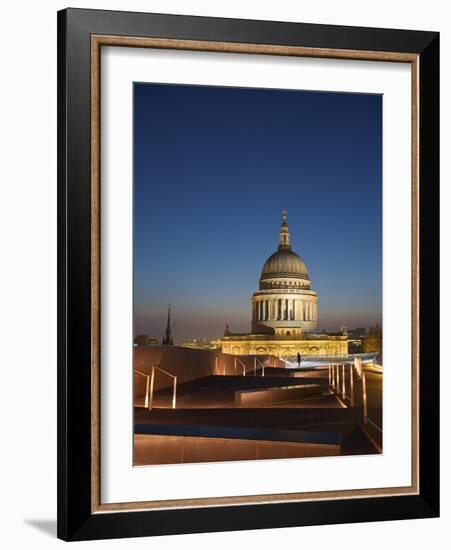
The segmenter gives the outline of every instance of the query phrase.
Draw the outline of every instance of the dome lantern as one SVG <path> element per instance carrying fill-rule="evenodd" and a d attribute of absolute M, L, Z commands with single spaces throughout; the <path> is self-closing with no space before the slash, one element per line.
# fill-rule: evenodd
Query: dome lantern
<path fill-rule="evenodd" d="M 290 235 L 288 226 L 287 221 L 287 214 L 285 208 L 282 213 L 283 218 L 279 234 L 279 250 L 284 249 L 291 250 L 290 239 Z"/>
<path fill-rule="evenodd" d="M 261 272 L 260 282 L 275 279 L 285 278 L 296 279 L 302 279 L 307 283 L 309 280 L 307 268 L 301 257 L 292 250 L 290 240 L 290 234 L 287 222 L 287 214 L 284 208 L 282 222 L 279 234 L 279 245 L 277 251 L 270 256 L 266 261 Z"/>

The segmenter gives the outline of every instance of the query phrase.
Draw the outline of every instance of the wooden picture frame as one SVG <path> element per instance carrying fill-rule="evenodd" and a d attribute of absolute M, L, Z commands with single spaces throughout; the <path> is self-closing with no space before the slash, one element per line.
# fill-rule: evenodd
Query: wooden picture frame
<path fill-rule="evenodd" d="M 370 521 L 433 517 L 439 514 L 439 329 L 438 261 L 439 255 L 439 34 L 430 32 L 350 27 L 75 9 L 58 12 L 58 284 L 59 302 L 58 343 L 58 537 L 67 540 L 78 540 Z M 101 504 L 100 500 L 99 389 L 100 365 L 100 166 L 100 53 L 102 46 L 117 46 L 342 59 L 404 62 L 412 66 L 412 349 L 413 353 L 412 422 L 412 483 L 410 487 L 296 494 L 136 503 Z"/>

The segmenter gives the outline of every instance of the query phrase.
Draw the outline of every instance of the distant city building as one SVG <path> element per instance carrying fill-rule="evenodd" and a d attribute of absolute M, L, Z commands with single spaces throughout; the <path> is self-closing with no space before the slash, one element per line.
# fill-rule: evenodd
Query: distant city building
<path fill-rule="evenodd" d="M 362 350 L 364 353 L 377 352 L 382 352 L 382 329 L 377 323 L 376 326 L 370 328 L 367 335 L 362 338 Z"/>
<path fill-rule="evenodd" d="M 358 328 L 348 330 L 348 334 L 354 338 L 360 338 L 366 335 L 366 328 L 362 327 L 358 327 Z"/>
<path fill-rule="evenodd" d="M 212 349 L 213 347 L 211 341 L 204 339 L 194 339 L 190 340 L 184 341 L 179 344 L 177 344 L 181 347 L 183 347 L 195 349 Z"/>
<path fill-rule="evenodd" d="M 286 214 L 284 209 L 279 236 L 278 250 L 268 258 L 264 264 L 259 281 L 259 290 L 252 295 L 252 332 L 244 334 L 232 333 L 228 325 L 220 342 L 220 347 L 224 353 L 240 355 L 271 354 L 279 356 L 310 355 L 323 355 L 346 354 L 348 350 L 347 338 L 345 330 L 337 334 L 316 333 L 318 313 L 318 300 L 316 292 L 312 290 L 307 268 L 301 257 L 292 250 Z"/>
<path fill-rule="evenodd" d="M 158 340 L 154 338 L 152 338 L 148 335 L 140 334 L 142 335 L 137 335 L 134 340 L 134 344 L 137 346 L 147 346 L 158 345 Z"/>
<path fill-rule="evenodd" d="M 353 354 L 362 352 L 362 337 L 366 335 L 366 329 L 363 327 L 359 327 L 354 329 L 348 329 L 348 353 Z"/>
<path fill-rule="evenodd" d="M 173 339 L 171 331 L 171 311 L 170 304 L 168 307 L 167 324 L 164 336 L 162 342 L 163 345 L 168 345 L 172 346 L 173 344 Z"/>
<path fill-rule="evenodd" d="M 354 354 L 361 353 L 362 351 L 362 340 L 359 338 L 353 338 L 348 336 L 348 353 L 350 354 Z"/>

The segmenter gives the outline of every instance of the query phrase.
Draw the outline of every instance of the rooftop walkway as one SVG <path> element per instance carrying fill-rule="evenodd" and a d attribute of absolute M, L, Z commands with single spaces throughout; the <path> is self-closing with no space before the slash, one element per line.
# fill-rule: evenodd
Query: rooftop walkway
<path fill-rule="evenodd" d="M 173 395 L 171 387 L 154 392 L 151 411 L 145 407 L 144 398 L 140 397 L 135 400 L 134 420 L 135 424 L 134 464 L 136 465 L 262 459 L 380 453 L 380 448 L 362 424 L 362 407 L 350 405 L 335 392 L 331 390 L 328 369 L 265 368 L 264 375 L 261 370 L 241 376 L 209 376 L 181 384 L 177 388 L 176 409 L 172 408 Z"/>

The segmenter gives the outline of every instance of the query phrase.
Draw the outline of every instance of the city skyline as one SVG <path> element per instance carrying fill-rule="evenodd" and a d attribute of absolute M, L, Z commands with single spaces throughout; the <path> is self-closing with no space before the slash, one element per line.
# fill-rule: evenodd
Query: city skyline
<path fill-rule="evenodd" d="M 161 341 L 166 325 L 167 303 L 172 304 L 174 342 L 198 338 L 219 338 L 227 324 L 235 332 L 249 332 L 251 323 L 251 297 L 256 288 L 264 261 L 276 249 L 282 209 L 287 208 L 293 248 L 306 262 L 312 284 L 319 297 L 318 329 L 339 330 L 341 323 L 349 328 L 372 326 L 382 320 L 382 97 L 377 95 L 143 84 L 134 84 L 135 197 L 134 212 L 134 334 L 147 334 Z"/>

